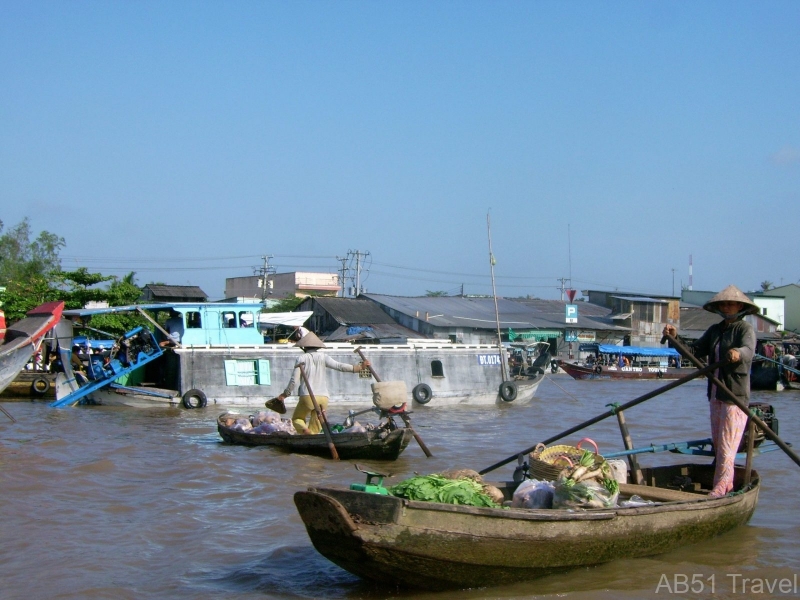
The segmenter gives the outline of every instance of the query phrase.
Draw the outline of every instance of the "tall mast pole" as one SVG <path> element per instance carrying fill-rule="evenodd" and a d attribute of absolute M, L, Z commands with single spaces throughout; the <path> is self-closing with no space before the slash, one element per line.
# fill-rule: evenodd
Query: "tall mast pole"
<path fill-rule="evenodd" d="M 490 217 L 489 213 L 487 213 L 487 223 L 489 250 L 490 265 L 492 286 L 496 318 L 496 323 L 498 343 L 498 347 L 500 356 L 502 380 L 505 381 L 508 379 L 505 355 L 502 345 L 502 343 L 499 316 L 499 312 L 496 292 L 494 272 L 494 266 L 496 263 L 492 250 L 491 238 Z"/>

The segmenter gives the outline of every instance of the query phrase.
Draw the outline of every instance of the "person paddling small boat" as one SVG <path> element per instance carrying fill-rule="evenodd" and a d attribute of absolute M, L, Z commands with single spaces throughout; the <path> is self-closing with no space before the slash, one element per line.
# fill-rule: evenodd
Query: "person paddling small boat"
<path fill-rule="evenodd" d="M 756 336 L 752 326 L 743 318 L 747 315 L 758 313 L 759 309 L 743 292 L 734 286 L 730 285 L 710 299 L 703 307 L 707 311 L 720 315 L 723 320 L 713 325 L 697 340 L 689 345 L 699 358 L 708 357 L 709 362 L 717 362 L 727 357 L 728 363 L 720 367 L 715 375 L 747 406 L 750 398 L 750 374 L 756 343 Z M 745 430 L 748 416 L 738 407 L 709 379 L 707 393 L 710 405 L 711 432 L 715 455 L 715 467 L 714 486 L 709 495 L 713 497 L 721 497 L 732 491 L 735 457 Z M 674 337 L 678 334 L 676 326 L 667 324 L 662 333 Z"/>

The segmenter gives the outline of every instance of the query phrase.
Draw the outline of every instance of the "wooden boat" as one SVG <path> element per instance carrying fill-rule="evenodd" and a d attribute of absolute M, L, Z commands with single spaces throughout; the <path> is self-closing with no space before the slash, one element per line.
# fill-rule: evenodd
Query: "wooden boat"
<path fill-rule="evenodd" d="M 411 427 L 401 427 L 391 430 L 379 429 L 358 433 L 332 433 L 332 439 L 340 459 L 391 460 L 396 460 L 413 439 L 414 431 Z M 250 446 L 271 446 L 288 452 L 330 457 L 331 453 L 325 436 L 321 434 L 313 435 L 294 434 L 283 432 L 264 434 L 236 431 L 223 424 L 222 419 L 231 413 L 225 413 L 217 419 L 218 432 L 226 443 Z"/>
<path fill-rule="evenodd" d="M 0 350 L 0 393 L 12 383 L 28 362 L 33 354 L 38 350 L 44 337 L 60 320 L 64 305 L 61 301 L 44 303 L 28 312 L 26 318 L 15 323 L 6 329 Z"/>
<path fill-rule="evenodd" d="M 679 368 L 664 366 L 632 366 L 622 367 L 612 364 L 601 365 L 597 364 L 591 365 L 581 364 L 558 359 L 558 366 L 575 379 L 581 380 L 586 379 L 658 379 L 671 380 L 678 379 L 694 372 L 696 368 Z"/>
<path fill-rule="evenodd" d="M 743 487 L 744 468 L 736 467 L 735 488 L 742 493 L 717 499 L 707 497 L 713 478 L 713 466 L 689 464 L 642 469 L 647 485 L 620 484 L 621 496 L 635 494 L 657 503 L 645 506 L 571 511 L 556 509 L 482 508 L 406 500 L 391 496 L 345 489 L 313 488 L 295 493 L 294 500 L 314 547 L 329 560 L 358 576 L 387 584 L 432 589 L 492 586 L 536 578 L 557 571 L 616 560 L 653 555 L 707 539 L 746 523 L 756 508 L 759 490 L 759 476 L 753 470 L 749 487 Z M 498 485 L 509 500 L 516 483 Z"/>

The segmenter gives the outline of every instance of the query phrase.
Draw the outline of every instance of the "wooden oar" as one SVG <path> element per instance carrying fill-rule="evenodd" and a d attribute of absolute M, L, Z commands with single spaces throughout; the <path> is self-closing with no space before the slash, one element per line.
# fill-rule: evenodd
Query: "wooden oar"
<path fill-rule="evenodd" d="M 618 411 L 625 410 L 708 373 L 728 362 L 725 360 L 703 368 L 698 368 L 696 372 L 684 376 L 618 407 L 612 409 L 546 440 L 540 443 L 547 445 L 559 440 L 569 435 L 616 414 Z M 480 471 L 481 476 L 517 459 L 519 455 L 531 453 L 538 445 L 538 443 L 530 447 Z"/>
<path fill-rule="evenodd" d="M 13 422 L 11 423 L 15 423 L 17 422 L 15 418 L 4 408 L 1 405 L 0 407 L 0 411 L 1 411 Z"/>
<path fill-rule="evenodd" d="M 432 457 L 432 454 L 416 431 L 411 425 L 407 414 L 404 411 L 398 414 L 404 422 L 406 426 L 412 430 L 414 438 L 427 457 Z M 377 382 L 381 382 L 381 380 L 370 363 L 368 364 L 368 368 L 372 376 Z M 359 355 L 363 362 L 369 362 L 364 355 L 360 347 L 353 350 Z"/>
<path fill-rule="evenodd" d="M 303 365 L 301 363 L 299 367 L 301 375 L 312 401 L 317 417 L 321 424 L 333 459 L 335 460 L 339 460 L 339 456 L 333 441 L 328 422 L 324 413 L 320 408 L 312 390 Z"/>
<path fill-rule="evenodd" d="M 774 442 L 800 467 L 800 457 L 774 432 L 741 400 L 714 375 L 712 373 L 709 378 L 726 397 L 740 408 L 745 414 L 749 415 L 750 420 L 760 427 L 764 432 L 765 436 Z M 686 346 L 671 335 L 665 335 L 665 337 L 671 341 L 673 346 L 687 359 L 697 366 L 702 366 L 703 364 Z"/>

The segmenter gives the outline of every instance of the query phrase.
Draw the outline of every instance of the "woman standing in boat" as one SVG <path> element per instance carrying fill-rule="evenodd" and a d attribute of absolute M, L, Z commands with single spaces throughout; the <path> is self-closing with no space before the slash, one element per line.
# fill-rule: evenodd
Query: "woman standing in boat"
<path fill-rule="evenodd" d="M 729 362 L 714 373 L 716 377 L 746 405 L 750 402 L 750 371 L 756 344 L 756 335 L 751 325 L 743 319 L 746 315 L 757 313 L 760 309 L 741 291 L 732 284 L 713 297 L 702 308 L 719 315 L 724 319 L 711 326 L 700 338 L 690 345 L 697 357 L 708 357 L 708 362 L 717 362 L 726 357 Z M 709 495 L 713 497 L 721 497 L 732 491 L 735 457 L 749 417 L 725 396 L 709 378 L 708 385 L 708 396 L 710 404 L 711 430 L 715 456 L 715 471 L 713 488 Z M 662 333 L 677 336 L 676 328 L 668 323 Z"/>
<path fill-rule="evenodd" d="M 317 434 L 321 432 L 322 426 L 318 419 L 310 393 L 313 393 L 321 411 L 325 411 L 327 407 L 329 394 L 327 384 L 326 369 L 330 368 L 340 371 L 357 373 L 369 367 L 369 360 L 355 365 L 337 361 L 325 353 L 318 353 L 317 350 L 325 347 L 322 341 L 313 333 L 307 332 L 295 345 L 303 350 L 304 354 L 297 359 L 291 378 L 283 393 L 277 397 L 281 402 L 288 396 L 292 395 L 295 385 L 299 382 L 299 399 L 292 416 L 292 421 L 297 432 L 303 434 Z M 309 383 L 310 392 L 301 377 L 300 365 L 302 365 Z M 308 425 L 305 420 L 310 417 Z"/>

